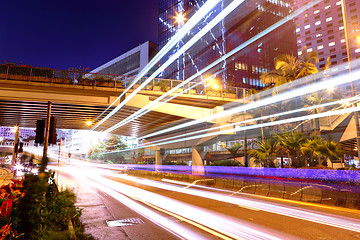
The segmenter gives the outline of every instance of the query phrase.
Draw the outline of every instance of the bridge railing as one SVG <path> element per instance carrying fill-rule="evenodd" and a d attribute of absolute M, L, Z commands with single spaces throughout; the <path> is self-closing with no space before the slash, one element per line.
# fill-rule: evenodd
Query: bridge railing
<path fill-rule="evenodd" d="M 63 84 L 84 86 L 103 87 L 125 89 L 133 82 L 136 77 L 134 76 L 129 76 L 110 74 L 94 73 L 75 71 L 58 70 L 47 68 L 38 68 L 24 65 L 6 64 L 0 64 L 0 79 L 45 83 L 56 84 Z M 196 95 L 202 95 L 232 98 L 242 98 L 250 94 L 248 89 L 237 87 L 220 87 L 222 89 L 214 90 L 196 82 L 191 82 L 180 88 L 176 92 L 184 92 L 185 94 Z M 144 87 L 144 90 L 148 90 L 162 92 L 166 92 L 172 88 L 180 84 L 183 81 L 177 80 L 155 78 Z M 134 90 L 148 78 L 142 77 L 139 82 L 132 87 Z"/>

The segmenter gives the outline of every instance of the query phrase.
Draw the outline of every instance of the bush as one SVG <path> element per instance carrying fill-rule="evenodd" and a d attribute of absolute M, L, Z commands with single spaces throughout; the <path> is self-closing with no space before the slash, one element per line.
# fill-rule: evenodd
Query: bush
<path fill-rule="evenodd" d="M 241 163 L 237 162 L 238 161 L 227 159 L 229 160 L 223 160 L 215 161 L 211 163 L 210 162 L 210 166 L 241 166 Z"/>
<path fill-rule="evenodd" d="M 84 234 L 84 225 L 80 222 L 81 210 L 75 207 L 75 194 L 68 190 L 62 192 L 58 192 L 53 173 L 43 173 L 39 175 L 26 174 L 23 181 L 17 181 L 17 189 L 12 190 L 13 193 L 8 196 L 18 196 L 13 198 L 13 207 L 11 211 L 11 215 L 7 218 L 0 216 L 2 226 L 11 226 L 11 231 L 8 231 L 6 239 L 12 239 L 17 236 L 23 236 L 23 239 L 69 239 L 68 225 L 70 220 L 73 224 L 75 233 L 77 239 L 95 239 L 90 235 Z M 15 187 L 10 185 L 9 190 Z M 7 195 L 1 194 L 2 198 Z"/>
<path fill-rule="evenodd" d="M 163 165 L 188 165 L 188 164 L 182 161 L 167 161 L 169 162 L 164 162 Z"/>

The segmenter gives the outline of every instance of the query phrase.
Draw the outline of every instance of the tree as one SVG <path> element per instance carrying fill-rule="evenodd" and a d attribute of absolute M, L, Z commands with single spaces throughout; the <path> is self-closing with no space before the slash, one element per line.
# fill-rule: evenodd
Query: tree
<path fill-rule="evenodd" d="M 236 142 L 233 146 L 229 147 L 227 146 L 225 147 L 227 150 L 232 156 L 234 160 L 235 161 L 236 161 L 236 157 L 239 156 L 240 149 L 243 147 L 242 144 L 241 144 L 237 142 L 237 144 Z"/>
<path fill-rule="evenodd" d="M 279 140 L 279 145 L 284 149 L 288 156 L 289 162 L 289 168 L 291 165 L 290 159 L 291 159 L 294 165 L 295 162 L 295 166 L 299 166 L 299 155 L 302 145 L 305 141 L 305 137 L 302 133 L 296 132 L 289 132 L 278 135 L 277 136 Z"/>
<path fill-rule="evenodd" d="M 279 143 L 277 139 L 273 137 L 269 137 L 271 138 L 266 138 L 265 140 L 255 141 L 256 145 L 258 145 L 258 148 L 252 149 L 249 150 L 249 155 L 255 158 L 256 163 L 257 162 L 261 161 L 261 165 L 265 167 L 273 167 L 275 166 L 274 161 L 279 150 Z"/>
<path fill-rule="evenodd" d="M 336 142 L 332 141 L 325 141 L 324 143 L 327 149 L 327 153 L 326 154 L 330 160 L 332 164 L 334 162 L 332 161 L 340 158 L 343 165 L 343 158 L 342 158 L 344 151 L 342 149 L 340 144 Z"/>
<path fill-rule="evenodd" d="M 308 52 L 306 46 L 302 50 L 302 54 L 300 58 L 298 58 L 292 55 L 287 54 L 283 54 L 276 57 L 274 62 L 275 70 L 270 72 L 266 72 L 261 74 L 260 79 L 262 83 L 269 87 L 278 86 L 282 84 L 290 82 L 295 80 L 318 72 L 316 65 L 319 61 L 317 52 L 315 51 Z"/>
<path fill-rule="evenodd" d="M 121 163 L 125 161 L 124 154 L 121 152 L 117 152 L 126 148 L 127 148 L 127 145 L 116 135 L 111 135 L 110 138 L 106 139 L 104 142 L 100 142 L 94 146 L 90 149 L 88 155 L 90 159 L 102 160 L 105 161 L 113 163 Z"/>
<path fill-rule="evenodd" d="M 306 157 L 310 159 L 310 165 L 312 166 L 321 165 L 323 160 L 328 156 L 328 150 L 325 141 L 323 141 L 320 137 L 316 136 L 312 138 L 308 138 L 302 146 L 301 151 L 305 156 Z M 314 158 L 318 158 L 315 161 Z"/>
<path fill-rule="evenodd" d="M 319 60 L 318 55 L 316 51 L 312 51 L 308 52 L 306 46 L 302 50 L 302 55 L 298 58 L 292 55 L 286 54 L 282 54 L 275 58 L 274 64 L 275 70 L 268 72 L 263 73 L 260 75 L 260 79 L 264 85 L 265 84 L 267 88 L 274 88 L 274 94 L 278 94 L 278 86 L 287 83 L 291 82 L 297 79 L 311 75 L 318 72 L 316 65 Z M 301 99 L 297 99 L 296 101 L 292 100 L 293 104 L 290 105 L 289 101 L 281 103 L 282 107 L 286 106 L 292 109 L 300 108 L 302 103 Z"/>

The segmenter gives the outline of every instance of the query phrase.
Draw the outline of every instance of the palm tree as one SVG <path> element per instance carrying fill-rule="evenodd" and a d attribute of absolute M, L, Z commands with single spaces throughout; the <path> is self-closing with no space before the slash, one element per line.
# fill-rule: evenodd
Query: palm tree
<path fill-rule="evenodd" d="M 243 147 L 242 144 L 241 144 L 237 142 L 238 143 L 236 143 L 231 147 L 227 147 L 227 146 L 225 147 L 227 150 L 232 156 L 235 162 L 237 161 L 236 158 L 239 154 L 240 149 Z M 243 160 L 245 161 L 245 159 Z M 243 163 L 245 164 L 245 162 Z"/>
<path fill-rule="evenodd" d="M 279 143 L 277 139 L 272 137 L 268 138 L 264 140 L 256 141 L 256 145 L 258 145 L 258 148 L 252 149 L 249 150 L 249 155 L 255 158 L 255 161 L 259 162 L 260 161 L 262 162 L 262 166 L 267 167 L 273 167 L 274 165 L 274 160 L 279 150 Z"/>
<path fill-rule="evenodd" d="M 344 152 L 339 143 L 332 141 L 325 141 L 325 143 L 328 153 L 327 151 L 327 156 L 330 160 L 333 165 L 332 160 L 338 159 L 340 158 L 343 165 L 343 159 L 342 157 Z"/>
<path fill-rule="evenodd" d="M 320 137 L 316 136 L 317 137 L 307 139 L 305 143 L 303 144 L 301 148 L 301 152 L 306 156 L 304 157 L 308 157 L 310 160 L 311 165 L 314 165 L 314 158 L 317 158 L 319 166 L 320 165 L 322 164 L 322 160 L 326 159 L 329 155 L 329 152 L 326 143 Z M 306 164 L 307 166 L 307 161 Z"/>
<path fill-rule="evenodd" d="M 290 158 L 297 167 L 298 164 L 299 154 L 302 146 L 305 142 L 305 137 L 302 133 L 296 132 L 288 132 L 276 136 L 278 137 L 280 146 L 284 149 L 288 156 L 289 162 L 289 168 L 291 165 Z"/>
<path fill-rule="evenodd" d="M 274 93 L 277 94 L 278 92 L 278 86 L 286 83 L 291 82 L 297 79 L 311 75 L 318 72 L 316 65 L 319 60 L 317 52 L 315 51 L 308 52 L 306 46 L 302 50 L 302 55 L 298 58 L 292 55 L 286 54 L 282 54 L 275 58 L 274 66 L 275 70 L 268 72 L 262 73 L 260 76 L 260 80 L 269 88 L 274 86 Z M 293 102 L 294 108 L 299 108 L 302 102 L 300 99 L 297 99 L 295 103 L 294 100 L 290 100 Z M 281 105 L 289 105 L 290 103 L 286 102 Z"/>
<path fill-rule="evenodd" d="M 316 65 L 319 60 L 318 55 L 316 51 L 307 52 L 307 48 L 305 46 L 302 50 L 302 54 L 300 58 L 298 58 L 292 55 L 287 54 L 283 54 L 276 57 L 274 64 L 276 69 L 268 73 L 266 72 L 261 74 L 260 79 L 265 86 L 278 86 L 282 84 L 290 82 L 295 80 L 318 72 Z"/>

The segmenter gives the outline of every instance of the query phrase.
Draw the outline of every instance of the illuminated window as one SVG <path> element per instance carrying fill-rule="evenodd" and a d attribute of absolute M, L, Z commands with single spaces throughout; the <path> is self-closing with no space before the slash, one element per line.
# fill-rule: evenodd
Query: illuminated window
<path fill-rule="evenodd" d="M 326 22 L 328 22 L 332 20 L 332 17 L 328 17 L 330 18 L 326 18 Z"/>
<path fill-rule="evenodd" d="M 300 32 L 300 28 L 298 28 L 297 27 L 296 32 Z"/>
<path fill-rule="evenodd" d="M 310 25 L 307 25 L 303 28 L 305 29 L 309 29 L 310 27 Z"/>
<path fill-rule="evenodd" d="M 323 45 L 321 45 L 317 47 L 318 50 L 323 49 Z"/>
<path fill-rule="evenodd" d="M 315 10 L 314 13 L 315 14 L 319 13 L 321 11 L 319 10 Z"/>
<path fill-rule="evenodd" d="M 325 8 L 325 10 L 330 8 L 331 6 L 332 5 L 327 5 Z"/>
<path fill-rule="evenodd" d="M 331 42 L 330 41 L 329 46 L 334 46 L 335 44 L 335 42 Z"/>
<path fill-rule="evenodd" d="M 320 33 L 315 35 L 317 36 L 315 37 L 321 37 L 323 35 Z"/>
<path fill-rule="evenodd" d="M 360 53 L 360 48 L 359 48 L 355 50 L 355 53 Z"/>
<path fill-rule="evenodd" d="M 339 1 L 335 4 L 337 5 L 341 5 L 341 1 Z"/>
<path fill-rule="evenodd" d="M 320 25 L 321 23 L 321 21 L 318 21 L 314 24 L 316 25 Z"/>
<path fill-rule="evenodd" d="M 340 26 L 339 29 L 339 30 L 343 30 L 344 28 L 344 26 Z"/>
<path fill-rule="evenodd" d="M 341 43 L 345 43 L 345 39 L 341 39 Z"/>

